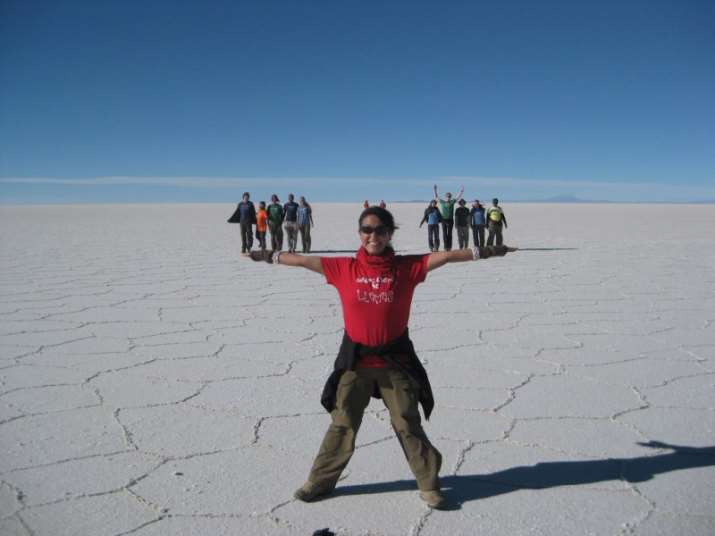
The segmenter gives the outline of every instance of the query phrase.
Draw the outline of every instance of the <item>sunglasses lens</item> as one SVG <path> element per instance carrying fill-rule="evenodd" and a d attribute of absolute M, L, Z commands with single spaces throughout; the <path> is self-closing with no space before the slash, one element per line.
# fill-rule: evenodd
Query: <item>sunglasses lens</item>
<path fill-rule="evenodd" d="M 385 236 L 388 232 L 387 228 L 382 225 L 376 227 L 368 226 L 360 226 L 360 232 L 364 234 L 370 234 L 374 233 L 379 236 Z"/>

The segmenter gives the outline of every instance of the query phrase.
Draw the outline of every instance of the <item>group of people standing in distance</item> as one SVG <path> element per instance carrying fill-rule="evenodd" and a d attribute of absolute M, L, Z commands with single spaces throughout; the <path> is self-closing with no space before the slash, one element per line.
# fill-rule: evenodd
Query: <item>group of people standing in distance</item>
<path fill-rule="evenodd" d="M 508 227 L 506 217 L 497 198 L 492 199 L 492 207 L 485 208 L 478 199 L 474 200 L 471 209 L 466 208 L 466 202 L 462 197 L 464 189 L 462 185 L 455 199 L 449 191 L 443 199 L 438 195 L 437 185 L 434 185 L 434 197 L 425 211 L 419 227 L 427 222 L 428 244 L 431 252 L 440 251 L 440 226 L 442 230 L 444 250 L 451 251 L 453 243 L 452 231 L 456 226 L 458 242 L 458 249 L 467 249 L 469 245 L 469 231 L 471 227 L 474 247 L 480 247 L 503 244 L 503 229 Z M 293 193 L 288 195 L 288 202 L 281 204 L 277 195 L 272 193 L 270 205 L 260 200 L 257 211 L 248 192 L 244 192 L 242 199 L 228 223 L 240 223 L 241 252 L 246 255 L 252 250 L 254 235 L 253 228 L 255 224 L 255 236 L 261 250 L 267 250 L 267 235 L 270 230 L 271 251 L 283 251 L 284 229 L 287 236 L 288 252 L 296 253 L 298 238 L 300 233 L 303 253 L 311 253 L 311 229 L 313 225 L 312 208 L 303 195 L 296 204 Z M 381 199 L 378 208 L 385 209 L 387 204 Z M 366 199 L 363 204 L 365 209 L 369 208 L 369 203 Z M 485 241 L 486 230 L 489 235 Z"/>
<path fill-rule="evenodd" d="M 482 205 L 478 199 L 474 200 L 471 210 L 465 207 L 466 202 L 462 197 L 464 188 L 460 187 L 457 197 L 453 198 L 451 192 L 446 192 L 444 200 L 439 196 L 437 186 L 434 184 L 434 198 L 425 210 L 420 227 L 426 222 L 428 231 L 428 243 L 430 251 L 435 252 L 440 250 L 440 235 L 439 230 L 441 225 L 445 252 L 452 250 L 452 230 L 456 225 L 459 249 L 465 249 L 469 247 L 469 230 L 471 226 L 474 247 L 483 247 L 487 245 L 503 245 L 502 229 L 508 227 L 505 215 L 496 197 L 492 201 L 492 206 L 487 209 Z M 485 244 L 485 229 L 488 230 L 488 237 Z M 455 204 L 459 205 L 455 210 Z"/>
<path fill-rule="evenodd" d="M 288 195 L 288 202 L 282 205 L 276 193 L 271 196 L 271 202 L 267 207 L 265 201 L 260 201 L 257 211 L 248 192 L 244 192 L 242 200 L 228 222 L 240 224 L 241 241 L 243 254 L 249 254 L 252 248 L 254 235 L 252 226 L 255 225 L 255 236 L 259 243 L 260 250 L 267 250 L 266 234 L 270 230 L 271 251 L 281 251 L 283 247 L 283 228 L 286 232 L 289 252 L 294 254 L 297 248 L 298 234 L 300 234 L 303 253 L 310 253 L 311 247 L 311 239 L 310 230 L 313 225 L 312 208 L 303 195 L 299 199 L 299 203 L 295 203 L 293 193 Z"/>

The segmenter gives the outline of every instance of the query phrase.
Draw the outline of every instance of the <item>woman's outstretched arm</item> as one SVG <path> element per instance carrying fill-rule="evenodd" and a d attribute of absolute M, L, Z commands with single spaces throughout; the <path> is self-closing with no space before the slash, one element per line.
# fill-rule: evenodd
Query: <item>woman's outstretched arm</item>
<path fill-rule="evenodd" d="M 429 255 L 427 266 L 427 271 L 431 271 L 452 262 L 459 262 L 485 259 L 494 256 L 503 256 L 507 253 L 517 251 L 518 248 L 507 247 L 508 246 L 488 246 L 471 249 L 463 249 L 451 251 L 434 252 Z"/>
<path fill-rule="evenodd" d="M 305 268 L 318 273 L 323 274 L 323 270 L 322 266 L 321 257 L 310 256 L 306 256 L 294 253 L 280 252 L 273 252 L 256 250 L 250 252 L 250 258 L 256 262 L 264 261 L 271 264 L 278 264 L 288 266 L 296 266 Z"/>

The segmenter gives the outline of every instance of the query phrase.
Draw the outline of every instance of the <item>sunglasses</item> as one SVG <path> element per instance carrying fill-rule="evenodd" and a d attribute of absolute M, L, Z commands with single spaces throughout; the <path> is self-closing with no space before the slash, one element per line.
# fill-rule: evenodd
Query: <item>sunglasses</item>
<path fill-rule="evenodd" d="M 376 227 L 365 225 L 359 227 L 359 231 L 363 234 L 368 235 L 374 233 L 378 236 L 383 236 L 387 235 L 389 231 L 387 227 L 383 225 L 376 226 Z"/>

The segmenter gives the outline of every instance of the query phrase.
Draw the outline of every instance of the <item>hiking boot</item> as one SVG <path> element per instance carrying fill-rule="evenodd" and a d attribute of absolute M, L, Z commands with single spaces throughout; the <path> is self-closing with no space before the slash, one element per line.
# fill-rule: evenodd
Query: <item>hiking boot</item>
<path fill-rule="evenodd" d="M 294 498 L 304 502 L 311 502 L 322 496 L 326 495 L 332 492 L 335 486 L 327 485 L 318 485 L 308 481 L 300 488 L 294 492 Z"/>
<path fill-rule="evenodd" d="M 428 491 L 420 491 L 419 494 L 420 498 L 432 509 L 444 509 L 448 507 L 448 504 L 445 498 L 442 494 L 440 490 L 430 490 Z"/>

